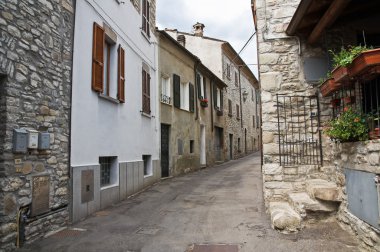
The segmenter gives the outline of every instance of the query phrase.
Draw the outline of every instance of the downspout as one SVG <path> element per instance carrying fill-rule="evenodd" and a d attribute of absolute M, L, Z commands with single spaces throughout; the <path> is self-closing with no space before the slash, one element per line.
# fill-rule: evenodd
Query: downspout
<path fill-rule="evenodd" d="M 213 102 L 214 96 L 213 98 L 214 91 L 213 93 L 214 89 L 214 86 L 215 84 L 211 79 L 210 77 L 210 103 L 211 117 L 211 121 L 212 131 L 213 133 L 214 125 L 213 111 L 214 109 Z"/>
<path fill-rule="evenodd" d="M 199 59 L 195 62 L 194 67 L 194 81 L 195 85 L 193 86 L 195 86 L 194 95 L 196 98 L 194 99 L 195 101 L 195 107 L 196 115 L 195 120 L 197 120 L 199 119 L 199 115 L 198 100 L 199 99 L 198 94 L 198 90 L 199 86 L 198 88 L 197 77 L 197 70 L 199 63 L 200 65 L 200 61 Z"/>
<path fill-rule="evenodd" d="M 239 72 L 239 90 L 240 106 L 240 115 L 241 125 L 241 129 L 243 129 L 243 123 L 242 108 L 242 94 L 241 89 L 242 91 L 241 86 L 241 74 L 240 67 L 241 69 L 240 65 L 238 68 Z"/>

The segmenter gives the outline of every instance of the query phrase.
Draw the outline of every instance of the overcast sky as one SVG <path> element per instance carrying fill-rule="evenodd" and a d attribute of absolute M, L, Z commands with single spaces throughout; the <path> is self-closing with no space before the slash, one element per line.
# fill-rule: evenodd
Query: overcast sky
<path fill-rule="evenodd" d="M 197 22 L 205 24 L 204 35 L 206 36 L 221 39 L 229 42 L 238 53 L 254 32 L 254 26 L 251 8 L 251 0 L 157 0 L 157 25 L 159 29 L 170 28 L 185 32 L 192 32 L 192 26 Z M 256 56 L 256 39 L 253 39 L 241 55 L 246 64 L 257 63 Z M 257 65 L 249 66 L 257 77 Z"/>

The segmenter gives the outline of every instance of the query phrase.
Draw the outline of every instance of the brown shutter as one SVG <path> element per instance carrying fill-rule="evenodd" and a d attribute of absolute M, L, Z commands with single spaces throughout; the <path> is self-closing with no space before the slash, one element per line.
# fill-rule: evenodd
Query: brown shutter
<path fill-rule="evenodd" d="M 198 98 L 201 99 L 203 98 L 201 94 L 201 89 L 200 80 L 200 76 L 198 72 L 196 75 L 196 85 L 198 92 Z"/>
<path fill-rule="evenodd" d="M 151 112 L 150 101 L 150 82 L 151 78 L 149 74 L 147 74 L 147 80 L 146 84 L 147 86 L 146 90 L 147 88 L 146 97 L 147 111 L 150 115 Z"/>
<path fill-rule="evenodd" d="M 147 27 L 146 32 L 149 38 L 150 36 L 150 5 L 149 1 L 147 1 L 146 20 L 147 24 L 146 25 Z"/>
<path fill-rule="evenodd" d="M 181 107 L 180 96 L 180 76 L 173 74 L 173 87 L 174 101 L 174 105 L 176 108 L 180 108 Z"/>
<path fill-rule="evenodd" d="M 223 89 L 218 90 L 220 91 L 220 110 L 223 111 Z"/>
<path fill-rule="evenodd" d="M 122 103 L 126 102 L 125 101 L 125 52 L 123 48 L 119 45 L 118 52 L 118 96 L 117 96 L 119 101 Z"/>
<path fill-rule="evenodd" d="M 194 95 L 195 95 L 194 92 L 195 94 L 194 89 L 194 85 L 190 83 L 189 86 L 189 106 L 190 112 L 194 112 L 194 100 L 195 102 Z"/>
<path fill-rule="evenodd" d="M 217 91 L 218 91 L 216 86 L 213 82 L 212 86 L 213 90 L 213 94 L 214 108 L 217 108 Z"/>
<path fill-rule="evenodd" d="M 93 28 L 93 51 L 92 72 L 92 89 L 98 92 L 103 92 L 104 72 L 104 51 L 103 53 L 104 47 L 104 29 L 96 23 L 94 23 Z"/>

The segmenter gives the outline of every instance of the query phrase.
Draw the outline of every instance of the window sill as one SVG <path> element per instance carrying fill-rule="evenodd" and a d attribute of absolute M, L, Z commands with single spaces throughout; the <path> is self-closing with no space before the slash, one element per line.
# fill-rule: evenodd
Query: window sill
<path fill-rule="evenodd" d="M 161 103 L 169 106 L 173 106 L 172 105 L 171 103 L 166 103 L 168 102 L 161 101 Z"/>
<path fill-rule="evenodd" d="M 101 98 L 105 100 L 109 101 L 116 104 L 120 104 L 120 101 L 114 98 L 108 96 L 101 93 L 98 93 L 99 98 Z"/>
<path fill-rule="evenodd" d="M 150 37 L 148 37 L 148 36 L 141 28 L 141 33 L 142 35 L 146 40 L 149 44 L 151 44 Z"/>
<path fill-rule="evenodd" d="M 119 186 L 118 182 L 117 184 L 108 185 L 100 188 L 101 191 L 104 190 L 112 188 L 117 187 Z"/>
<path fill-rule="evenodd" d="M 144 175 L 144 180 L 146 178 L 153 177 L 153 172 L 152 174 L 146 175 Z"/>
<path fill-rule="evenodd" d="M 141 115 L 148 118 L 152 118 L 153 116 L 150 114 L 146 113 L 142 111 L 140 111 Z"/>

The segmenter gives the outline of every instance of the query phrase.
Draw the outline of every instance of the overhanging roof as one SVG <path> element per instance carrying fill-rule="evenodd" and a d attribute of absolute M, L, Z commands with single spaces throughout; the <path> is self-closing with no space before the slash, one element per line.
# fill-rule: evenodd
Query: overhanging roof
<path fill-rule="evenodd" d="M 289 35 L 299 35 L 307 37 L 308 43 L 313 44 L 319 40 L 324 31 L 338 22 L 348 22 L 362 18 L 366 18 L 369 16 L 378 15 L 378 11 L 380 10 L 380 0 L 301 0 L 301 1 L 287 28 L 286 33 Z"/>

